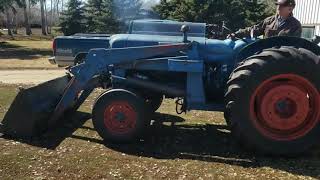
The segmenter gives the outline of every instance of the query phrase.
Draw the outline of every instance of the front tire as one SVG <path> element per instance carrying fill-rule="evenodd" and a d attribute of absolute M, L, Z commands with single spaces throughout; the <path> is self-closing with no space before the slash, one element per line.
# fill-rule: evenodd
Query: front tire
<path fill-rule="evenodd" d="M 320 86 L 320 74 L 319 57 L 305 49 L 298 49 L 290 47 L 282 47 L 278 48 L 266 49 L 261 53 L 248 58 L 238 67 L 233 72 L 227 84 L 228 89 L 225 95 L 226 103 L 226 109 L 225 116 L 233 134 L 239 141 L 247 147 L 263 154 L 278 155 L 292 155 L 301 153 L 312 147 L 318 140 L 320 136 L 319 116 L 320 102 L 319 94 Z"/>
<path fill-rule="evenodd" d="M 163 96 L 161 95 L 158 95 L 150 97 L 145 97 L 145 101 L 147 105 L 151 111 L 152 112 L 156 112 L 160 107 L 163 101 Z"/>
<path fill-rule="evenodd" d="M 150 124 L 150 112 L 146 106 L 144 100 L 133 93 L 129 91 L 121 89 L 113 89 L 102 94 L 97 100 L 94 106 L 93 111 L 93 124 L 98 133 L 104 140 L 108 142 L 121 143 L 127 143 L 135 141 L 142 137 L 144 133 Z"/>

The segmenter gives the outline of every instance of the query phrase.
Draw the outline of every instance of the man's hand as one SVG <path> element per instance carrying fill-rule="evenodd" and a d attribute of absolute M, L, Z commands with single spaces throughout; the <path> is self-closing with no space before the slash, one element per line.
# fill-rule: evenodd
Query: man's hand
<path fill-rule="evenodd" d="M 235 40 L 236 38 L 236 34 L 234 33 L 229 34 L 227 35 L 227 39 Z"/>

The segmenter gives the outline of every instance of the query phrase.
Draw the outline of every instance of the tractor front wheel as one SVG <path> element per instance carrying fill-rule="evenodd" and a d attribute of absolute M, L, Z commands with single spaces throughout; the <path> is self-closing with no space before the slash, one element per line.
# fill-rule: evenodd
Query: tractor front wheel
<path fill-rule="evenodd" d="M 320 136 L 319 116 L 320 114 L 320 100 L 319 96 L 320 84 L 320 74 L 319 57 L 305 49 L 298 49 L 291 47 L 282 47 L 278 48 L 266 49 L 261 53 L 248 58 L 238 67 L 234 71 L 228 83 L 228 89 L 225 96 L 226 100 L 226 112 L 227 121 L 235 137 L 248 147 L 264 154 L 281 155 L 289 155 L 301 153 L 307 150 L 317 142 Z"/>
<path fill-rule="evenodd" d="M 97 100 L 94 106 L 93 111 L 93 124 L 99 135 L 106 141 L 110 141 L 116 143 L 125 143 L 132 142 L 141 138 L 147 128 L 150 124 L 150 112 L 146 106 L 144 100 L 133 93 L 129 91 L 120 89 L 113 89 L 102 94 Z"/>
<path fill-rule="evenodd" d="M 163 95 L 154 95 L 156 96 L 149 97 L 145 97 L 145 101 L 147 105 L 151 111 L 152 112 L 156 112 L 160 107 L 163 101 Z"/>

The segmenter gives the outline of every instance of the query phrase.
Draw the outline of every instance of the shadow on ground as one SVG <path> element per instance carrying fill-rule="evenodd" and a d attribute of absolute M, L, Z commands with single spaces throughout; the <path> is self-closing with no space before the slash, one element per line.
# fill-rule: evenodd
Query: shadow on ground
<path fill-rule="evenodd" d="M 91 114 L 89 113 L 80 112 L 78 111 L 71 116 L 64 119 L 65 123 L 58 127 L 57 127 L 43 135 L 43 136 L 32 139 L 27 139 L 29 140 L 23 139 L 17 139 L 6 136 L 2 137 L 9 140 L 13 140 L 28 144 L 33 146 L 50 149 L 54 150 L 55 149 L 67 138 L 72 136 L 72 135 L 78 128 L 82 127 L 85 122 L 91 118 Z"/>
<path fill-rule="evenodd" d="M 308 176 L 316 178 L 320 178 L 320 171 L 318 167 L 320 166 L 320 159 L 313 153 L 309 153 L 297 158 L 267 157 L 261 156 L 257 156 L 250 152 L 247 152 L 241 148 L 239 144 L 235 142 L 228 129 L 225 125 L 215 125 L 211 124 L 201 125 L 181 125 L 178 123 L 174 125 L 165 125 L 161 122 L 181 122 L 185 121 L 181 117 L 165 114 L 158 113 L 154 118 L 156 122 L 150 129 L 149 137 L 144 140 L 134 144 L 124 145 L 109 144 L 97 139 L 73 135 L 70 137 L 96 143 L 103 144 L 107 147 L 117 151 L 136 156 L 149 157 L 160 159 L 183 159 L 194 160 L 227 164 L 239 166 L 246 168 L 254 168 L 269 167 L 275 169 L 277 169 L 298 175 Z M 87 127 L 81 127 L 81 128 L 94 130 L 94 129 Z"/>
<path fill-rule="evenodd" d="M 167 114 L 156 113 L 154 117 L 155 122 L 151 127 L 147 138 L 136 143 L 132 144 L 124 144 L 120 145 L 107 143 L 95 138 L 77 135 L 73 135 L 74 131 L 79 128 L 96 131 L 92 128 L 83 125 L 90 118 L 90 114 L 78 112 L 72 118 L 71 123 L 65 125 L 51 132 L 39 139 L 31 141 L 22 141 L 25 143 L 35 146 L 51 149 L 55 149 L 66 138 L 72 138 L 88 142 L 102 144 L 111 149 L 128 154 L 136 156 L 149 157 L 160 159 L 184 159 L 227 164 L 249 168 L 255 168 L 268 167 L 280 170 L 297 175 L 307 176 L 316 178 L 320 178 L 320 160 L 316 153 L 309 153 L 296 158 L 272 157 L 257 156 L 250 152 L 245 151 L 235 142 L 228 129 L 225 125 L 201 124 L 202 125 L 184 124 L 179 124 L 179 122 L 185 122 L 183 118 Z"/>
<path fill-rule="evenodd" d="M 30 48 L 26 48 L 22 46 L 16 45 L 11 44 L 7 42 L 0 42 L 0 60 L 3 59 L 15 59 L 26 60 L 30 60 L 45 56 L 49 56 L 52 55 L 52 50 L 48 49 L 40 49 Z"/>

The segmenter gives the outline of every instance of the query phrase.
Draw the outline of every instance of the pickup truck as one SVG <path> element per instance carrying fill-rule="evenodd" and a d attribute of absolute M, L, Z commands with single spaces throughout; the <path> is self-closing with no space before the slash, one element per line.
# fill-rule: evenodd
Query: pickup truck
<path fill-rule="evenodd" d="M 116 40 L 120 36 L 114 35 L 114 36 L 107 34 L 76 34 L 71 36 L 60 36 L 55 38 L 53 42 L 53 57 L 49 58 L 49 62 L 52 64 L 56 64 L 61 67 L 67 66 L 71 66 L 81 62 L 89 50 L 95 48 L 110 48 L 110 41 Z M 149 35 L 161 35 L 170 37 L 175 36 L 182 36 L 180 30 L 182 25 L 186 24 L 190 26 L 190 30 L 188 34 L 189 37 L 204 37 L 206 33 L 206 24 L 201 23 L 197 23 L 179 22 L 168 20 L 163 20 L 145 19 L 143 20 L 135 20 L 130 23 L 128 31 L 126 34 Z"/>
<path fill-rule="evenodd" d="M 79 54 L 88 52 L 90 49 L 95 48 L 104 48 L 109 47 L 109 45 L 110 35 L 104 34 L 76 34 L 72 36 L 60 36 L 54 39 L 53 42 L 52 49 L 53 47 L 53 57 L 49 58 L 49 62 L 52 64 L 56 64 L 60 67 L 74 65 L 78 63 L 77 61 L 81 61 L 81 59 L 76 60 L 75 57 Z"/>

